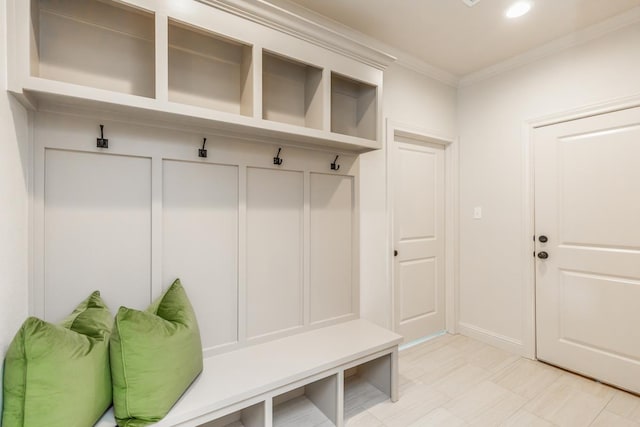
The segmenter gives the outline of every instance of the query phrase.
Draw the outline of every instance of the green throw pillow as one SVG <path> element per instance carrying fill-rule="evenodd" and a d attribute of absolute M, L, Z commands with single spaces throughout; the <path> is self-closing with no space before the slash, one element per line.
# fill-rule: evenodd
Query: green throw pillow
<path fill-rule="evenodd" d="M 203 369 L 203 359 L 200 335 L 195 313 L 178 278 L 167 291 L 144 312 L 121 306 L 116 316 L 110 349 L 115 417 L 120 427 L 139 427 L 154 423 L 163 418 Z"/>
<path fill-rule="evenodd" d="M 4 407 L 2 417 L 2 427 L 82 427 L 93 426 L 112 403 L 112 394 L 108 345 L 113 321 L 110 313 L 97 290 L 84 301 L 58 326 L 33 317 L 28 318 L 17 333 L 6 354 L 3 388 L 4 392 Z"/>

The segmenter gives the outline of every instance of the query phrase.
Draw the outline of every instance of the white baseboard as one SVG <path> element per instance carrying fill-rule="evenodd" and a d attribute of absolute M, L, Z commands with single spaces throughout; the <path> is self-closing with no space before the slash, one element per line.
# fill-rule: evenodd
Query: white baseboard
<path fill-rule="evenodd" d="M 462 322 L 459 322 L 458 331 L 461 334 L 501 349 L 528 358 L 525 347 L 522 341 L 516 340 L 473 325 Z"/>

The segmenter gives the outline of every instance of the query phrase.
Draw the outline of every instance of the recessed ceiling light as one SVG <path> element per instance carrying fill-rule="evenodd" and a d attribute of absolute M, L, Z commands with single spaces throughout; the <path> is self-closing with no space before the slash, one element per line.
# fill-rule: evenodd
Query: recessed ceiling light
<path fill-rule="evenodd" d="M 509 18 L 516 18 L 522 16 L 528 12 L 529 12 L 532 6 L 531 2 L 527 1 L 518 1 L 508 8 L 505 15 Z"/>

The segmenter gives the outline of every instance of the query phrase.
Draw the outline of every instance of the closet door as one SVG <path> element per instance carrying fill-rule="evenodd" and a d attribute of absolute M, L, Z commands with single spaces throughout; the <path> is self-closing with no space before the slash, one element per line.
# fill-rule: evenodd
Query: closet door
<path fill-rule="evenodd" d="M 396 331 L 405 337 L 406 342 L 437 333 L 445 329 L 445 181 L 445 164 L 444 147 L 406 138 L 396 137 L 392 147 L 394 190 L 394 283 Z"/>

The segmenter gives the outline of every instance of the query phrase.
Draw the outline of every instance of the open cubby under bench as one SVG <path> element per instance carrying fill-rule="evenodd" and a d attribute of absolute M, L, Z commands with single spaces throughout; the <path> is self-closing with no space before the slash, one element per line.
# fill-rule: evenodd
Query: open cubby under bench
<path fill-rule="evenodd" d="M 307 425 L 344 426 L 345 385 L 345 377 L 356 372 L 371 388 L 395 402 L 398 398 L 398 345 L 403 337 L 362 319 L 358 319 L 235 350 L 205 359 L 204 370 L 164 419 L 153 425 L 159 427 L 221 427 L 232 426 L 259 427 Z M 94 427 L 114 427 L 115 423 L 111 409 Z"/>

